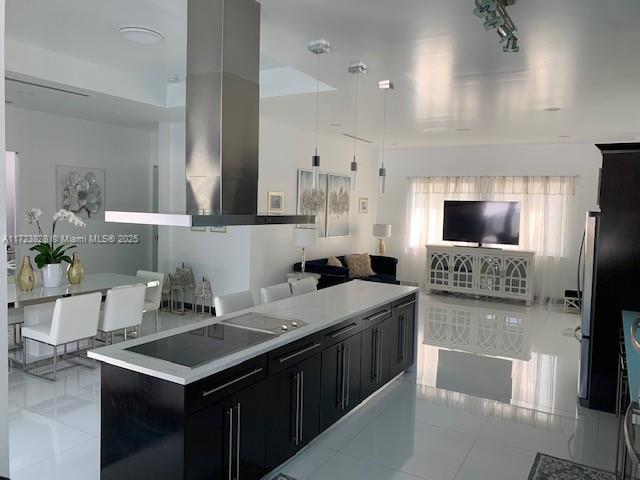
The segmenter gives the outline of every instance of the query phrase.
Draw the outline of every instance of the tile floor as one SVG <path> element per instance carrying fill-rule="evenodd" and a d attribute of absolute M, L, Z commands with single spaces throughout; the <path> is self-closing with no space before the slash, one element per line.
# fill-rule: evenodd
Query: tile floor
<path fill-rule="evenodd" d="M 576 404 L 578 345 L 571 334 L 579 318 L 554 309 L 471 300 L 439 295 L 421 295 L 416 369 L 390 385 L 342 422 L 330 429 L 280 470 L 298 480 L 407 479 L 444 480 L 526 480 L 537 451 L 606 469 L 613 470 L 617 424 L 613 416 L 579 408 Z M 12 480 L 41 479 L 99 479 L 99 370 L 76 368 L 67 370 L 55 384 L 22 374 L 19 370 L 10 371 L 10 433 L 11 476 Z M 189 317 L 161 316 L 162 328 L 170 328 L 193 320 Z"/>

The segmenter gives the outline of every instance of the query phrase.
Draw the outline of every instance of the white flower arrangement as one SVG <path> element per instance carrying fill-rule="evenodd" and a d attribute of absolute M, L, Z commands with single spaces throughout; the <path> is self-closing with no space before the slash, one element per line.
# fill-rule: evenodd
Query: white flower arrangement
<path fill-rule="evenodd" d="M 53 215 L 52 232 L 48 242 L 42 241 L 29 249 L 38 253 L 34 259 L 38 267 L 42 269 L 45 265 L 52 264 L 58 264 L 64 262 L 71 263 L 71 259 L 67 254 L 68 250 L 75 248 L 75 245 L 68 246 L 64 245 L 55 246 L 54 243 L 56 224 L 61 220 L 78 227 L 84 227 L 87 225 L 72 212 L 65 209 L 61 209 Z M 40 238 L 45 239 L 39 220 L 42 214 L 41 210 L 37 208 L 31 208 L 25 211 L 25 219 L 28 224 L 36 224 Z"/>

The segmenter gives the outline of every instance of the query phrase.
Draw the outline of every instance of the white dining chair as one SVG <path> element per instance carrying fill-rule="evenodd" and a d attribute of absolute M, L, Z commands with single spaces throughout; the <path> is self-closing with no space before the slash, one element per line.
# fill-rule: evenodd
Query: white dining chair
<path fill-rule="evenodd" d="M 164 282 L 165 278 L 164 273 L 150 271 L 138 270 L 136 276 L 148 283 L 154 281 L 159 282 L 157 287 L 147 287 L 145 293 L 145 299 L 143 309 L 143 313 L 154 312 L 155 316 L 155 331 L 158 332 L 159 328 L 159 311 L 161 306 Z"/>
<path fill-rule="evenodd" d="M 291 283 L 291 287 L 292 293 L 295 296 L 313 292 L 317 291 L 317 280 L 312 277 L 307 277 L 298 281 Z"/>
<path fill-rule="evenodd" d="M 279 300 L 287 298 L 292 296 L 291 287 L 289 283 L 283 283 L 261 288 L 261 296 L 263 304 L 267 304 Z"/>
<path fill-rule="evenodd" d="M 97 332 L 102 295 L 99 292 L 56 299 L 51 321 L 22 327 L 23 351 L 23 368 L 24 372 L 49 380 L 55 381 L 57 371 L 58 347 L 64 346 L 66 355 L 66 345 L 76 343 L 76 355 L 80 356 L 80 341 L 89 340 L 92 348 Z M 33 372 L 27 363 L 27 340 L 43 343 L 53 347 L 53 365 L 52 378 L 46 375 Z"/>
<path fill-rule="evenodd" d="M 237 311 L 253 307 L 255 305 L 252 293 L 248 290 L 243 292 L 229 294 L 221 296 L 216 296 L 214 300 L 215 310 L 216 316 L 222 316 Z"/>
<path fill-rule="evenodd" d="M 144 284 L 137 284 L 126 286 L 116 287 L 107 291 L 106 299 L 104 303 L 104 308 L 100 313 L 100 317 L 98 325 L 98 331 L 104 333 L 105 343 L 113 343 L 113 334 L 122 330 L 125 342 L 127 339 L 127 333 L 128 329 L 138 329 L 142 322 L 146 285 Z"/>

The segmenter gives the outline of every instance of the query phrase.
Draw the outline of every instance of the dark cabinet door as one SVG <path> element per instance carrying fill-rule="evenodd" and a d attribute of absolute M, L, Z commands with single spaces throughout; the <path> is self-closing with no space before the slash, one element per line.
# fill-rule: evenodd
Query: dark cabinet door
<path fill-rule="evenodd" d="M 413 364 L 415 336 L 415 300 L 411 300 L 393 309 L 392 328 L 389 336 L 390 348 L 390 377 L 396 376 Z"/>
<path fill-rule="evenodd" d="M 273 469 L 289 458 L 318 435 L 320 418 L 321 355 L 318 354 L 269 378 L 267 382 L 267 430 L 269 438 L 266 448 L 266 462 L 269 469 Z"/>
<path fill-rule="evenodd" d="M 358 333 L 343 341 L 328 348 L 322 352 L 322 377 L 320 425 L 323 430 L 327 428 L 348 412 L 358 405 L 360 398 L 360 389 L 361 335 Z"/>
<path fill-rule="evenodd" d="M 368 329 L 362 332 L 361 347 L 361 398 L 365 399 L 390 380 L 390 347 L 394 322 L 392 318 L 386 321 Z"/>
<path fill-rule="evenodd" d="M 187 419 L 185 431 L 185 462 L 184 467 L 185 479 L 190 480 L 210 479 L 219 480 L 230 480 L 233 464 L 234 440 L 232 427 L 233 423 L 234 407 L 230 396 L 221 400 L 214 404 L 191 415 Z"/>
<path fill-rule="evenodd" d="M 216 403 L 189 416 L 185 431 L 185 479 L 250 480 L 259 479 L 266 473 L 265 458 L 266 381 L 264 380 L 220 400 Z"/>

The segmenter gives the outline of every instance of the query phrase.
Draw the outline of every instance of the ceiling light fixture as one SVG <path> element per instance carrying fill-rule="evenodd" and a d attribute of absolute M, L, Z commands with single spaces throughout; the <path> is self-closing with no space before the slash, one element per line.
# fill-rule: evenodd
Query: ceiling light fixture
<path fill-rule="evenodd" d="M 309 51 L 316 55 L 317 60 L 316 77 L 315 108 L 315 152 L 312 158 L 312 189 L 314 190 L 318 188 L 319 182 L 320 158 L 318 154 L 318 140 L 319 118 L 319 100 L 320 66 L 320 55 L 330 52 L 330 43 L 324 39 L 317 40 L 309 42 L 308 47 Z"/>
<path fill-rule="evenodd" d="M 379 193 L 384 194 L 386 189 L 386 169 L 384 164 L 385 156 L 386 125 L 387 121 L 387 99 L 389 91 L 394 89 L 394 83 L 390 80 L 383 80 L 378 83 L 380 89 L 384 90 L 383 124 L 382 136 L 381 167 L 379 170 Z"/>
<path fill-rule="evenodd" d="M 353 160 L 350 165 L 351 179 L 351 190 L 356 193 L 357 190 L 357 176 L 358 164 L 356 159 L 357 145 L 357 131 L 358 109 L 358 86 L 359 74 L 367 74 L 367 65 L 362 62 L 357 62 L 350 65 L 348 69 L 349 73 L 353 74 L 355 78 L 355 89 L 354 112 L 353 145 Z"/>
<path fill-rule="evenodd" d="M 164 41 L 164 36 L 159 32 L 146 27 L 134 26 L 127 26 L 119 29 L 119 32 L 123 38 L 134 43 L 145 45 L 153 45 Z"/>
<path fill-rule="evenodd" d="M 553 107 L 548 107 L 544 109 L 544 111 L 549 112 L 557 112 L 562 110 L 562 107 L 556 106 L 551 106 Z"/>
<path fill-rule="evenodd" d="M 516 0 L 475 0 L 475 8 L 473 12 L 477 17 L 484 19 L 483 27 L 488 31 L 495 30 L 499 39 L 499 43 L 503 45 L 503 52 L 508 53 L 518 53 L 520 49 L 518 45 L 518 39 L 516 35 L 517 28 L 506 9 L 507 6 L 515 5 Z"/>

